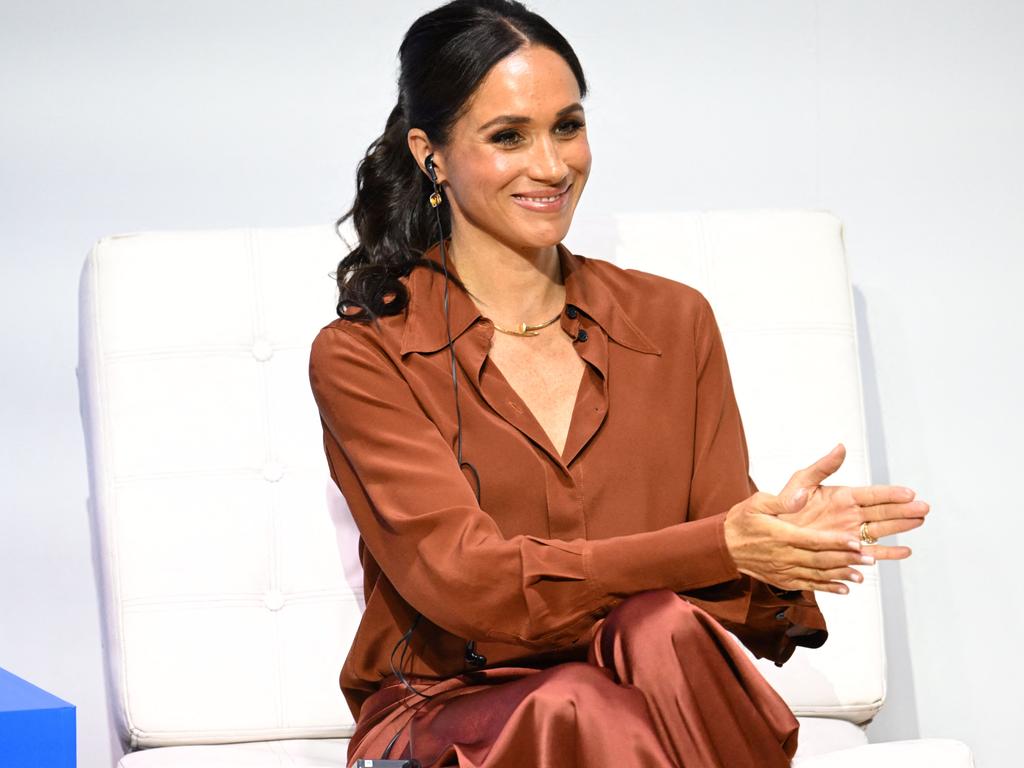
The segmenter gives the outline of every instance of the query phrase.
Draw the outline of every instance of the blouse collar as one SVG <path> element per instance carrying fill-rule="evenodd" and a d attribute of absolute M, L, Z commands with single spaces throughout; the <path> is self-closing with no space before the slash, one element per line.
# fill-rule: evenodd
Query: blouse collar
<path fill-rule="evenodd" d="M 560 242 L 557 247 L 566 293 L 566 306 L 576 308 L 600 326 L 605 333 L 618 344 L 640 352 L 660 355 L 661 351 L 639 327 L 615 298 L 613 287 L 608 284 L 586 257 L 574 254 Z M 401 347 L 401 355 L 410 352 L 434 352 L 446 346 L 448 339 L 443 308 L 444 275 L 424 266 L 417 266 L 409 273 L 407 286 L 410 296 L 407 319 Z M 483 316 L 474 301 L 453 283 L 449 287 L 448 305 L 452 340 L 456 338 Z M 423 252 L 424 257 L 441 264 L 439 241 Z M 458 275 L 453 262 L 447 259 L 448 275 Z"/>

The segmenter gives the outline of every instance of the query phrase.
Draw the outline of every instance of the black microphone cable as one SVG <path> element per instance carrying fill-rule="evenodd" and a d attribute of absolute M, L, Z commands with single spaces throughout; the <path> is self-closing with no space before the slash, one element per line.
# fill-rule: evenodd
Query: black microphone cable
<path fill-rule="evenodd" d="M 440 245 L 442 269 L 445 278 L 443 303 L 454 393 L 457 428 L 456 452 L 460 468 L 466 467 L 471 471 L 475 481 L 474 492 L 479 505 L 481 497 L 479 473 L 473 464 L 463 458 L 462 423 L 458 392 L 458 382 L 453 340 L 451 336 L 449 309 L 449 280 L 446 261 L 445 236 L 439 206 L 443 199 L 440 193 L 432 153 L 424 160 L 434 188 L 430 202 L 435 211 Z M 396 643 L 392 650 L 389 663 L 394 674 L 406 688 L 422 699 L 411 708 L 415 709 L 435 697 L 417 689 L 408 682 L 403 671 L 406 653 L 411 650 L 411 637 L 423 614 L 418 612 L 409 628 Z M 481 667 L 487 664 L 487 658 L 476 652 L 476 640 L 469 640 L 466 645 L 465 660 L 470 667 Z M 415 716 L 415 710 L 406 725 L 409 729 L 409 757 L 414 761 L 412 720 Z M 400 727 L 383 751 L 382 759 L 387 759 L 402 730 Z M 398 648 L 404 644 L 397 668 L 394 662 L 394 656 Z"/>

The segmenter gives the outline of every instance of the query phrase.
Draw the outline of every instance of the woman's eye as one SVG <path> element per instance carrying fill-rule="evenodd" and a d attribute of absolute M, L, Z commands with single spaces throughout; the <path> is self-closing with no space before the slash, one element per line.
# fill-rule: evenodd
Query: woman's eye
<path fill-rule="evenodd" d="M 559 127 L 566 130 L 562 131 L 563 135 L 573 135 L 586 125 L 578 120 L 573 120 L 568 120 L 562 123 Z"/>
<path fill-rule="evenodd" d="M 523 141 L 523 137 L 516 131 L 510 130 L 506 130 L 493 135 L 490 141 L 508 147 L 516 146 Z M 585 125 L 582 121 L 575 119 L 563 121 L 557 128 L 557 133 L 564 137 L 571 137 L 577 134 Z"/>
<path fill-rule="evenodd" d="M 507 146 L 511 146 L 517 143 L 517 139 L 520 138 L 518 133 L 514 131 L 505 131 L 495 134 L 492 138 L 493 142 Z"/>

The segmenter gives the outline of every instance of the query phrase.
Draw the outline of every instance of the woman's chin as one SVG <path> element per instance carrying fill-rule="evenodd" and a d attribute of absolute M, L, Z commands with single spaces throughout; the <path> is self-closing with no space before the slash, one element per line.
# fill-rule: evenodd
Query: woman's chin
<path fill-rule="evenodd" d="M 537 248 L 544 248 L 556 245 L 562 241 L 568 232 L 571 222 L 571 217 L 565 217 L 558 220 L 540 224 L 535 223 L 529 227 L 523 227 L 517 230 L 517 239 L 524 247 Z"/>

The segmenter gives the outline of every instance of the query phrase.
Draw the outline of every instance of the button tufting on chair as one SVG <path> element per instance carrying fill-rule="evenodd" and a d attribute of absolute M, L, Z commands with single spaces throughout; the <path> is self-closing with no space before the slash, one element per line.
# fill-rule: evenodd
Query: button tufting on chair
<path fill-rule="evenodd" d="M 268 461 L 264 466 L 262 473 L 263 478 L 269 482 L 277 482 L 284 476 L 284 467 L 280 462 L 274 461 Z"/>
<path fill-rule="evenodd" d="M 281 609 L 285 603 L 285 597 L 281 592 L 274 590 L 267 592 L 264 597 L 264 604 L 269 611 L 277 611 Z"/>
<path fill-rule="evenodd" d="M 251 352 L 252 352 L 253 357 L 262 362 L 270 360 L 274 352 L 272 345 L 265 339 L 258 339 L 253 345 Z"/>

